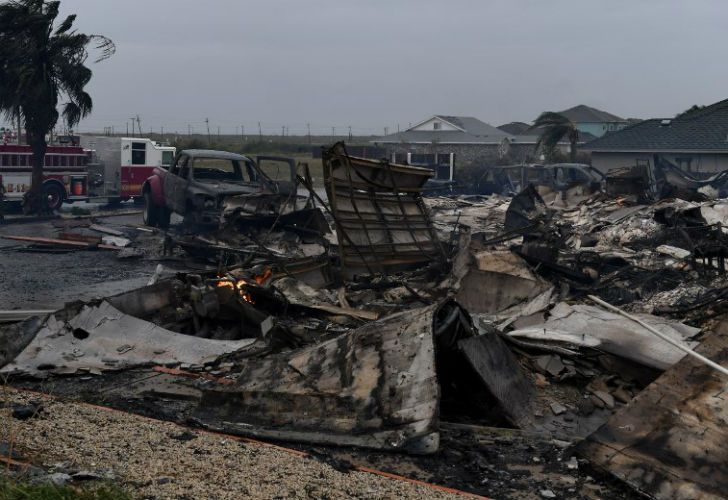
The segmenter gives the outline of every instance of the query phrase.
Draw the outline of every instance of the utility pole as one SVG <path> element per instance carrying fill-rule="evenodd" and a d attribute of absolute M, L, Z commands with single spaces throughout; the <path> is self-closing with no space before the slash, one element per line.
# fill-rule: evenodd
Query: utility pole
<path fill-rule="evenodd" d="M 140 121 L 140 117 L 137 113 L 136 117 L 137 127 L 139 131 L 140 136 L 141 135 L 143 134 L 141 125 Z"/>
<path fill-rule="evenodd" d="M 245 142 L 245 138 L 244 125 L 241 125 L 241 139 L 243 143 Z"/>
<path fill-rule="evenodd" d="M 262 133 L 261 122 L 258 122 L 259 136 L 259 142 L 262 142 Z"/>
<path fill-rule="evenodd" d="M 286 136 L 285 135 L 285 126 L 282 126 L 282 137 Z"/>
<path fill-rule="evenodd" d="M 205 120 L 207 131 L 208 141 L 208 145 L 211 144 L 211 139 L 209 125 L 209 118 L 206 118 Z"/>
<path fill-rule="evenodd" d="M 126 135 L 128 138 L 129 134 L 129 124 L 127 120 L 126 125 Z"/>
<path fill-rule="evenodd" d="M 336 135 L 336 127 L 332 127 L 332 138 L 335 139 Z"/>
<path fill-rule="evenodd" d="M 188 134 L 187 134 L 189 138 L 191 135 L 191 125 L 189 124 L 187 124 L 187 130 Z"/>
<path fill-rule="evenodd" d="M 135 118 L 133 117 L 131 117 L 132 132 L 132 136 L 135 135 Z"/>
<path fill-rule="evenodd" d="M 308 144 L 311 144 L 311 138 L 310 123 L 307 123 L 307 128 Z"/>
<path fill-rule="evenodd" d="M 351 143 L 352 139 L 352 127 L 350 126 L 348 126 L 348 139 Z"/>

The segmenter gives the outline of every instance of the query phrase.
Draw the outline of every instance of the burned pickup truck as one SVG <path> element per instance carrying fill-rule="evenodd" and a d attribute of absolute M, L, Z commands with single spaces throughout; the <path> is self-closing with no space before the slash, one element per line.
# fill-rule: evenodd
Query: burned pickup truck
<path fill-rule="evenodd" d="M 571 163 L 557 163 L 553 164 L 523 164 L 491 167 L 486 169 L 473 186 L 474 193 L 481 194 L 501 194 L 507 196 L 511 196 L 525 189 L 529 184 L 547 187 L 555 191 L 564 191 L 578 185 L 584 186 L 595 191 L 602 189 L 605 179 L 604 175 L 600 171 L 588 164 Z"/>
<path fill-rule="evenodd" d="M 179 152 L 168 169 L 157 167 L 145 182 L 142 189 L 145 206 L 143 216 L 146 225 L 168 228 L 172 212 L 181 215 L 190 223 L 202 225 L 217 225 L 225 213 L 244 212 L 254 215 L 278 215 L 281 210 L 281 200 L 290 199 L 295 203 L 297 186 L 295 161 L 290 158 L 258 156 L 255 161 L 241 154 L 210 150 L 184 150 Z"/>

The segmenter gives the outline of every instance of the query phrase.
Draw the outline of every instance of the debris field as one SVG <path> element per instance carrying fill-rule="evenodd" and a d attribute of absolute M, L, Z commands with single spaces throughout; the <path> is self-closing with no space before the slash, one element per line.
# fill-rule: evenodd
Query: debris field
<path fill-rule="evenodd" d="M 283 187 L 227 195 L 217 212 L 206 206 L 154 228 L 82 218 L 53 220 L 54 234 L 31 235 L 5 227 L 1 236 L 13 242 L 0 256 L 36 252 L 48 259 L 94 254 L 136 273 L 133 285 L 68 302 L 64 305 L 0 311 L 0 372 L 6 382 L 0 452 L 18 474 L 28 473 L 28 462 L 39 476 L 73 475 L 52 464 L 68 462 L 67 470 L 109 470 L 144 498 L 200 498 L 200 488 L 218 488 L 216 498 L 234 498 L 241 490 L 252 496 L 433 497 L 468 494 L 499 498 L 721 498 L 727 461 L 722 447 L 728 383 L 728 281 L 726 274 L 728 203 L 706 184 L 668 173 L 657 185 L 630 170 L 567 185 L 506 182 L 492 195 L 424 195 L 432 170 L 349 156 L 342 142 L 323 151 L 325 195 L 315 189 L 306 167 L 292 168 L 292 180 Z M 407 483 L 362 471 L 376 469 L 426 483 Z M 84 431 L 85 422 L 105 429 L 100 437 Z M 31 404 L 29 419 L 12 416 Z"/>

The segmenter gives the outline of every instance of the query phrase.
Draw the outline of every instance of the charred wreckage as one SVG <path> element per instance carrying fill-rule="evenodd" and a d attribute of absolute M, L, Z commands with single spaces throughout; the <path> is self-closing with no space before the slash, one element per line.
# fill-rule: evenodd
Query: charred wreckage
<path fill-rule="evenodd" d="M 97 300 L 67 304 L 62 310 L 5 324 L 0 329 L 0 372 L 16 385 L 34 387 L 35 380 L 62 379 L 59 390 L 78 398 L 103 396 L 104 404 L 235 434 L 288 441 L 432 454 L 440 448 L 440 422 L 467 413 L 468 422 L 512 428 L 573 443 L 574 453 L 622 480 L 637 492 L 656 498 L 720 497 L 727 469 L 723 445 L 728 365 L 728 280 L 725 275 L 727 202 L 696 197 L 647 199 L 631 185 L 586 177 L 588 181 L 526 186 L 515 196 L 422 197 L 424 186 L 433 174 L 430 169 L 352 157 L 341 142 L 323 151 L 325 199 L 306 170 L 283 158 L 257 158 L 203 150 L 181 151 L 168 171 L 160 169 L 145 184 L 145 222 L 167 229 L 173 212 L 185 219 L 164 232 L 164 253 L 182 250 L 199 264 L 186 272 L 158 272 L 148 286 Z M 706 183 L 684 181 L 683 189 L 697 192 Z"/>

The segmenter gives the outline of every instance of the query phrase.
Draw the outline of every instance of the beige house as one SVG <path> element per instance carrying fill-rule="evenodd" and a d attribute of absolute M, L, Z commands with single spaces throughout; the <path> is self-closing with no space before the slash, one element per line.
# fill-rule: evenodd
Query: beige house
<path fill-rule="evenodd" d="M 537 156 L 536 147 L 538 136 L 535 132 L 526 132 L 519 134 L 511 134 L 473 117 L 444 115 L 435 115 L 410 127 L 404 131 L 378 138 L 372 141 L 377 146 L 384 148 L 392 161 L 430 167 L 436 172 L 436 179 L 452 181 L 455 177 L 456 165 L 471 164 L 485 167 L 500 164 L 518 163 L 535 161 Z M 564 142 L 560 146 L 568 155 L 569 142 Z"/>

